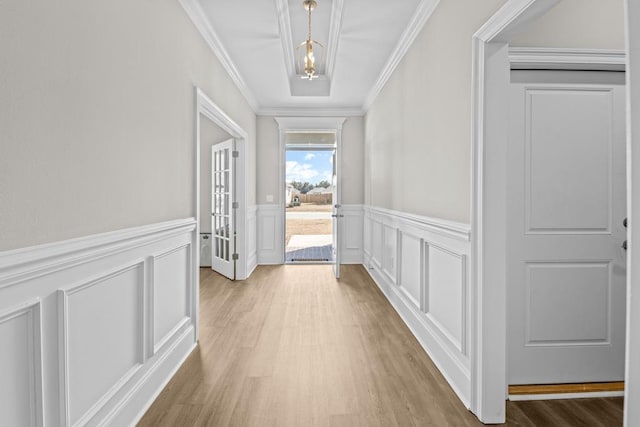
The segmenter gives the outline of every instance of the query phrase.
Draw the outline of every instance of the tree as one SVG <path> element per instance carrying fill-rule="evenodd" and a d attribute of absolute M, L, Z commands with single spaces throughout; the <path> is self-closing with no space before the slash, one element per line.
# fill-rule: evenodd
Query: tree
<path fill-rule="evenodd" d="M 331 183 L 329 181 L 325 180 L 322 180 L 324 181 L 320 181 L 317 185 L 316 183 L 316 187 L 320 187 L 327 188 L 331 186 Z"/>
<path fill-rule="evenodd" d="M 309 183 L 310 182 L 305 182 L 303 183 L 299 181 L 292 181 L 290 184 L 297 190 L 301 192 L 299 193 L 305 194 L 314 188 L 314 185 Z"/>

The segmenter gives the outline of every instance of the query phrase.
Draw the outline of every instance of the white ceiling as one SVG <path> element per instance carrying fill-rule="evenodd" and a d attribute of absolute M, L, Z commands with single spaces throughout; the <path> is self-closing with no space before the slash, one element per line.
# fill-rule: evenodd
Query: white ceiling
<path fill-rule="evenodd" d="M 302 0 L 182 0 L 183 5 L 243 92 L 258 113 L 275 113 L 287 111 L 310 112 L 317 111 L 354 112 L 363 111 L 380 89 L 437 4 L 437 0 L 317 0 L 318 6 L 312 15 L 312 37 L 325 46 L 319 67 L 321 78 L 311 81 L 303 80 L 295 72 L 295 48 L 307 37 L 307 12 L 303 9 Z M 291 94 L 310 93 L 316 92 L 316 96 L 295 96 Z"/>

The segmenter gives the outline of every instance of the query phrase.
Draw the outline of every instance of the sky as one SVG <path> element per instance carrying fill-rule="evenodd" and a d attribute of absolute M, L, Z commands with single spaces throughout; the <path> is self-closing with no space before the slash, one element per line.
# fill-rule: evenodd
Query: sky
<path fill-rule="evenodd" d="M 333 161 L 332 151 L 286 151 L 286 180 L 288 183 L 292 181 L 308 182 L 312 184 L 316 184 L 323 180 L 331 182 L 332 174 L 332 159 Z"/>

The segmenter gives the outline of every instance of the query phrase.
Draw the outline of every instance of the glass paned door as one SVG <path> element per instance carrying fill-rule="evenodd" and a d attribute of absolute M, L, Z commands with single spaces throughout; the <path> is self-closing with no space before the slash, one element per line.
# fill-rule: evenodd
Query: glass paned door
<path fill-rule="evenodd" d="M 233 140 L 231 139 L 212 146 L 212 264 L 212 269 L 231 279 L 235 279 L 235 264 L 234 255 L 235 251 L 233 201 L 234 203 L 233 180 L 234 174 L 233 168 L 234 164 L 233 153 Z"/>

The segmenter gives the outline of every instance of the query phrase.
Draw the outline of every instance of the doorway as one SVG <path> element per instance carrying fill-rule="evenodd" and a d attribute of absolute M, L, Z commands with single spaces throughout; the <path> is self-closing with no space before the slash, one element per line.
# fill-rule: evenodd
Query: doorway
<path fill-rule="evenodd" d="M 295 256 L 296 261 L 287 261 L 286 244 L 282 250 L 282 262 L 309 263 L 327 263 L 332 265 L 336 278 L 340 278 L 341 248 L 341 222 L 343 215 L 341 211 L 340 150 L 344 117 L 275 117 L 279 127 L 280 155 L 280 196 L 281 242 L 290 243 L 294 235 L 292 227 L 290 239 L 287 239 L 287 209 L 291 209 L 293 214 L 298 206 L 289 207 L 287 192 L 292 200 L 298 195 L 298 201 L 302 207 L 301 194 L 294 194 L 295 187 L 291 184 L 293 171 L 310 171 L 314 166 L 304 166 L 310 163 L 301 163 L 306 155 L 308 159 L 319 154 L 325 161 L 330 161 L 331 167 L 325 162 L 321 168 L 323 172 L 316 175 L 316 171 L 308 172 L 306 176 L 318 176 L 317 183 L 320 188 L 314 192 L 323 193 L 319 197 L 324 208 L 324 212 L 310 214 L 307 216 L 320 216 L 323 221 L 329 215 L 331 226 L 331 257 L 325 255 L 316 260 L 302 252 L 300 256 Z M 299 242 L 307 240 L 307 244 L 313 247 L 327 247 L 326 223 L 321 235 L 323 240 L 310 243 L 311 237 L 303 237 Z M 295 153 L 299 151 L 298 157 L 292 157 L 288 160 L 288 153 Z M 320 181 L 328 181 L 331 185 L 325 188 L 326 182 L 320 185 Z M 331 207 L 331 212 L 326 212 L 327 206 Z M 329 187 L 331 202 L 327 204 L 329 197 Z M 312 210 L 320 210 L 316 206 Z M 304 174 L 298 177 L 305 178 Z M 309 186 L 313 185 L 309 180 Z M 322 254 L 326 254 L 325 248 Z M 293 255 L 289 258 L 294 259 Z"/>
<path fill-rule="evenodd" d="M 309 134 L 289 133 L 287 137 L 286 155 L 285 204 L 285 263 L 333 263 L 335 257 L 332 213 L 335 205 L 337 176 L 334 165 L 336 153 L 335 144 L 335 133 Z M 312 143 L 300 144 L 301 138 Z M 317 143 L 321 141 L 327 142 L 323 145 Z M 295 145 L 292 141 L 298 141 Z"/>
<path fill-rule="evenodd" d="M 503 423 L 505 419 L 505 401 L 508 397 L 507 348 L 507 278 L 505 265 L 507 256 L 507 181 L 508 117 L 510 82 L 510 58 L 509 43 L 513 35 L 558 4 L 560 0 L 508 0 L 474 35 L 472 41 L 473 58 L 472 67 L 473 102 L 472 107 L 472 212 L 471 216 L 472 236 L 471 274 L 473 283 L 470 308 L 473 321 L 471 360 L 471 409 L 484 423 Z M 558 63 L 589 64 L 618 66 L 615 55 L 606 54 L 604 58 L 595 58 L 589 53 L 570 51 L 558 56 L 558 50 L 538 50 L 524 54 L 522 59 L 527 61 L 529 68 L 558 69 Z"/>
<path fill-rule="evenodd" d="M 197 113 L 196 117 L 194 190 L 195 196 L 194 210 L 196 214 L 197 228 L 194 238 L 195 255 L 192 273 L 197 286 L 199 274 L 198 269 L 202 266 L 210 266 L 219 273 L 233 280 L 246 280 L 249 270 L 247 220 L 247 192 L 245 187 L 247 166 L 246 143 L 248 137 L 246 132 L 217 106 L 211 100 L 203 91 L 196 87 Z M 194 291 L 193 304 L 197 305 L 198 295 Z"/>

